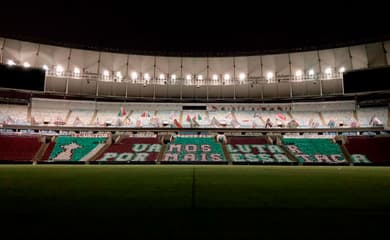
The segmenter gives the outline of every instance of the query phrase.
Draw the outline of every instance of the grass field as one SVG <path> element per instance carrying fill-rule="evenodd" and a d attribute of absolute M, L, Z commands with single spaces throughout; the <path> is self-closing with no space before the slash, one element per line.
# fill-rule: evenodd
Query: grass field
<path fill-rule="evenodd" d="M 5 165 L 0 167 L 0 211 L 2 222 L 2 234 L 8 233 L 15 237 L 105 237 L 116 238 L 117 234 L 140 239 L 148 237 L 187 239 L 209 239 L 222 238 L 226 239 L 279 238 L 293 237 L 321 239 L 328 239 L 332 237 L 375 237 L 387 232 L 388 224 L 390 220 L 390 168 L 372 167 L 317 167 L 237 166 L 19 166 Z"/>

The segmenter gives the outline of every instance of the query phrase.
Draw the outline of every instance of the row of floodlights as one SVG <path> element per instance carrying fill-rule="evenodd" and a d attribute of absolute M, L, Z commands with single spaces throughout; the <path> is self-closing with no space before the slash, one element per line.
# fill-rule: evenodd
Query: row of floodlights
<path fill-rule="evenodd" d="M 55 74 L 59 76 L 63 75 L 65 69 L 60 65 L 55 65 Z M 133 71 L 130 75 L 132 80 L 137 80 L 141 74 L 137 73 L 138 72 Z M 81 73 L 81 69 L 75 66 L 73 73 L 75 77 L 79 77 Z M 103 70 L 102 75 L 104 79 L 109 79 L 110 75 L 110 70 Z M 118 70 L 115 74 L 115 76 L 118 80 L 122 80 L 124 75 Z M 267 72 L 266 77 L 268 81 L 274 78 L 274 72 Z M 296 78 L 301 78 L 303 75 L 303 71 L 298 69 L 295 73 Z M 152 78 L 149 73 L 143 73 L 143 79 L 148 81 Z M 240 81 L 244 81 L 246 78 L 246 74 L 241 72 L 238 76 Z M 227 73 L 223 75 L 223 80 L 227 81 L 231 80 L 231 75 Z M 329 67 L 323 72 L 327 75 L 332 75 L 332 68 Z M 216 81 L 220 79 L 218 74 L 212 74 L 212 80 Z M 193 79 L 193 75 L 187 73 L 185 79 L 189 81 Z M 8 60 L 7 63 L 10 67 L 17 64 L 12 60 Z M 203 75 L 198 75 L 194 77 L 201 82 L 204 78 Z M 314 76 L 315 72 L 312 68 L 308 72 L 308 76 Z M 166 78 L 165 74 L 161 73 L 158 79 L 161 80 L 165 80 Z M 170 79 L 174 81 L 177 79 L 177 75 L 175 74 L 170 75 Z M 28 62 L 23 62 L 23 66 L 27 68 L 31 66 Z M 344 67 L 339 68 L 339 73 L 344 73 L 346 69 Z M 46 64 L 41 67 L 46 71 L 50 70 Z"/>

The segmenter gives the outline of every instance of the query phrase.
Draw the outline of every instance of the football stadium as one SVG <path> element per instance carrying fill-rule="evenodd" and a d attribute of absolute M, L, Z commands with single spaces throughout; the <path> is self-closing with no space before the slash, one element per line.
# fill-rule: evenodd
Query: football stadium
<path fill-rule="evenodd" d="M 390 215 L 390 65 L 390 43 L 388 39 L 323 47 L 239 55 L 175 56 L 158 53 L 119 52 L 108 49 L 93 49 L 0 36 L 0 209 L 4 230 L 16 238 L 99 237 L 114 238 L 120 235 L 137 238 L 223 239 L 298 238 L 330 239 L 334 237 L 375 239 L 382 234 L 386 234 Z"/>

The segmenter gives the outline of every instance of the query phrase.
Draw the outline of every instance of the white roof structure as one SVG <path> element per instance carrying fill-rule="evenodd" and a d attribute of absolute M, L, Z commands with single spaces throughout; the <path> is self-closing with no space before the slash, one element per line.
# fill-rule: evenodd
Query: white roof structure
<path fill-rule="evenodd" d="M 348 71 L 375 67 L 388 66 L 390 62 L 390 41 L 372 43 L 347 47 L 323 50 L 269 55 L 229 57 L 172 57 L 135 55 L 67 48 L 4 38 L 0 38 L 0 62 L 4 64 L 11 60 L 19 66 L 28 63 L 32 67 L 42 68 L 47 65 L 45 91 L 68 94 L 100 96 L 112 96 L 128 98 L 151 98 L 156 99 L 163 98 L 184 99 L 252 99 L 285 98 L 308 96 L 339 95 L 343 93 L 342 74 L 340 70 Z M 186 80 L 187 75 L 192 77 Z M 61 67 L 63 71 L 57 72 Z"/>

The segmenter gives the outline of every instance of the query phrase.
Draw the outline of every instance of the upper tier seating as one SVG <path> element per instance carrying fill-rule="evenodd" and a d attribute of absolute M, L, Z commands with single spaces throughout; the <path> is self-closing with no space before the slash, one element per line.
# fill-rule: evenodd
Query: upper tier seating
<path fill-rule="evenodd" d="M 20 124 L 22 125 L 27 124 L 27 106 L 23 105 L 2 104 L 0 104 L 0 124 Z"/>
<path fill-rule="evenodd" d="M 31 123 L 34 124 L 42 124 L 46 123 L 51 124 L 62 125 L 66 124 L 65 122 L 67 114 L 68 114 L 69 110 L 60 109 L 42 108 L 32 108 L 31 115 L 32 120 Z"/>
<path fill-rule="evenodd" d="M 356 122 L 357 121 L 353 116 L 353 112 L 351 111 L 325 111 L 327 112 L 322 112 L 325 123 L 325 126 L 328 126 L 329 121 L 333 120 L 335 124 L 335 127 L 350 127 L 352 122 Z"/>
<path fill-rule="evenodd" d="M 302 128 L 322 127 L 323 127 L 322 120 L 321 122 L 320 116 L 318 112 L 291 112 L 292 117 L 299 123 L 299 127 Z"/>
<path fill-rule="evenodd" d="M 388 108 L 386 107 L 381 107 L 377 108 L 361 108 L 357 110 L 357 115 L 361 126 L 364 127 L 372 126 L 372 124 L 370 124 L 370 122 L 373 117 L 377 117 L 382 123 L 385 126 L 387 126 L 388 120 Z"/>
<path fill-rule="evenodd" d="M 90 125 L 93 115 L 94 112 L 91 110 L 72 110 L 71 114 L 68 120 L 67 125 L 80 126 Z"/>
<path fill-rule="evenodd" d="M 180 116 L 180 112 L 178 111 L 168 111 L 162 110 L 164 111 L 156 111 L 156 117 L 158 118 L 160 126 L 172 126 L 174 123 L 174 119 L 175 119 L 179 120 Z"/>
<path fill-rule="evenodd" d="M 184 110 L 186 111 L 182 111 L 182 122 L 181 122 L 183 127 L 197 127 L 195 126 L 204 127 L 209 127 L 210 125 L 210 120 L 208 116 L 207 111 L 198 111 Z"/>

